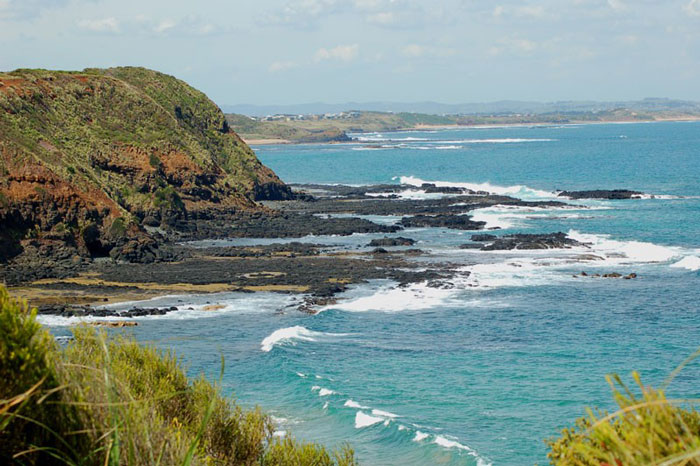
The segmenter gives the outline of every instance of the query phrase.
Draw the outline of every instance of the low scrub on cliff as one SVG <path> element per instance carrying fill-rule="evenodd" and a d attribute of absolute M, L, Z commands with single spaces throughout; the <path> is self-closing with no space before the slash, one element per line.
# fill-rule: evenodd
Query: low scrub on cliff
<path fill-rule="evenodd" d="M 187 378 L 175 354 L 140 345 L 126 336 L 110 337 L 89 327 L 75 328 L 73 340 L 63 347 L 35 320 L 35 311 L 12 299 L 4 288 L 0 288 L 0 464 L 50 465 L 55 464 L 83 465 L 355 465 L 354 455 L 349 446 L 333 453 L 318 445 L 298 442 L 291 438 L 280 439 L 273 436 L 273 422 L 259 409 L 245 410 L 221 395 L 219 388 L 202 377 L 194 379 Z"/>
<path fill-rule="evenodd" d="M 138 222 L 149 216 L 169 227 L 191 214 L 222 210 L 257 209 L 261 194 L 272 191 L 283 198 L 291 196 L 291 191 L 273 172 L 259 161 L 253 152 L 230 127 L 222 112 L 206 95 L 174 77 L 143 68 L 123 67 L 107 69 L 89 69 L 79 72 L 20 70 L 0 74 L 0 225 L 0 261 L 22 253 L 21 241 L 29 239 L 60 240 L 72 245 L 84 255 L 104 255 L 114 248 L 123 246 L 124 238 L 111 238 L 108 229 L 115 217 L 126 219 L 128 237 L 139 236 Z M 98 235 L 87 243 L 78 233 L 88 224 L 96 225 Z M 59 223 L 66 231 L 56 230 Z"/>
<path fill-rule="evenodd" d="M 608 381 L 612 389 L 614 398 L 619 410 L 611 414 L 588 409 L 587 416 L 578 419 L 573 428 L 564 429 L 559 438 L 550 439 L 546 442 L 550 448 L 549 457 L 551 464 L 562 466 L 602 466 L 647 465 L 666 466 L 679 465 L 700 466 L 700 413 L 694 408 L 700 400 L 667 399 L 663 390 L 654 389 L 643 385 L 638 373 L 634 373 L 633 377 L 640 393 L 636 395 L 617 375 L 609 376 Z M 685 364 L 700 354 L 700 349 L 673 373 L 665 385 L 667 385 Z"/>

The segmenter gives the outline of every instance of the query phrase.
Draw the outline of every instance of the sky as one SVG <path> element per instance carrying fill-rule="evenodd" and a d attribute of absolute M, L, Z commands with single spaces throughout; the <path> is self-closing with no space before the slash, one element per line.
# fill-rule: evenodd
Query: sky
<path fill-rule="evenodd" d="M 76 69 L 129 65 L 146 66 L 181 78 L 209 95 L 219 105 L 365 102 L 369 101 L 465 103 L 505 100 L 553 101 L 562 100 L 633 100 L 648 97 L 667 97 L 700 101 L 700 0 L 197 0 L 0 0 L 0 71 L 21 68 Z"/>

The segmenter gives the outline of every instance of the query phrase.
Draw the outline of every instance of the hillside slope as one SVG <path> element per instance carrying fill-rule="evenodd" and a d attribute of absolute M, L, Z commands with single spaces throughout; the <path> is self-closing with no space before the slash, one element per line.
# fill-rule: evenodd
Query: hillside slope
<path fill-rule="evenodd" d="M 221 110 L 203 94 L 178 79 L 151 70 L 130 68 L 88 69 L 81 72 L 22 70 L 0 74 L 0 248 L 0 261 L 18 254 L 32 241 L 73 245 L 82 255 L 101 256 L 109 254 L 130 260 L 129 251 L 145 243 L 157 249 L 140 224 L 176 229 L 179 220 L 213 211 L 259 210 L 256 200 L 289 198 L 292 192 L 272 171 L 260 163 L 253 152 L 230 128 Z"/>

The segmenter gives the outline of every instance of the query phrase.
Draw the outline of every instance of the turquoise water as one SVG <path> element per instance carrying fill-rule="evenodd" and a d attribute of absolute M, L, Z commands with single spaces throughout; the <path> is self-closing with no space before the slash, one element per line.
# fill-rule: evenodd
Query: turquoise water
<path fill-rule="evenodd" d="M 376 282 L 354 288 L 337 304 L 314 316 L 301 315 L 288 307 L 300 298 L 288 295 L 240 294 L 165 297 L 155 303 L 175 304 L 184 310 L 167 316 L 143 318 L 134 333 L 138 339 L 177 350 L 194 374 L 203 372 L 215 379 L 222 353 L 228 364 L 223 387 L 246 405 L 259 404 L 279 419 L 279 430 L 332 445 L 349 441 L 363 464 L 519 465 L 547 462 L 543 440 L 574 421 L 588 404 L 612 409 L 605 374 L 618 371 L 628 381 L 631 369 L 639 370 L 645 382 L 658 385 L 673 368 L 700 345 L 700 123 L 659 123 L 474 129 L 360 135 L 367 140 L 353 145 L 268 146 L 255 148 L 260 158 L 287 182 L 367 184 L 429 181 L 471 185 L 489 183 L 488 189 L 533 199 L 546 199 L 559 189 L 629 188 L 656 195 L 654 199 L 579 202 L 578 209 L 487 209 L 476 213 L 491 224 L 515 232 L 566 232 L 593 245 L 584 251 L 486 253 L 456 249 L 471 233 L 438 229 L 417 229 L 400 233 L 418 240 L 418 247 L 433 252 L 430 260 L 460 263 L 472 275 L 456 276 L 453 289 L 433 289 L 420 284 L 398 290 L 392 283 Z M 700 397 L 700 363 L 687 367 L 668 389 L 671 396 Z M 573 278 L 580 271 L 638 273 L 637 281 Z M 312 238 L 308 240 L 362 248 L 374 235 L 355 235 L 348 238 Z M 207 303 L 223 303 L 226 308 L 212 313 L 199 310 Z M 594 254 L 601 259 L 581 262 L 580 254 Z M 67 321 L 51 320 L 46 323 L 63 326 Z"/>

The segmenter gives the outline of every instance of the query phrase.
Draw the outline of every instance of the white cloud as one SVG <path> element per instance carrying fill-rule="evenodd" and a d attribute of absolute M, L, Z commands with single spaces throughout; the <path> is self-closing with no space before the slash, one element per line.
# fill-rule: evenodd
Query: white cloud
<path fill-rule="evenodd" d="M 537 49 L 538 49 L 538 44 L 532 40 L 517 38 L 506 38 L 499 41 L 498 45 L 495 45 L 489 48 L 489 55 L 496 56 L 507 54 L 519 55 L 529 55 Z"/>
<path fill-rule="evenodd" d="M 617 38 L 620 43 L 624 45 L 631 46 L 637 45 L 639 42 L 639 36 L 632 34 L 628 34 L 630 35 L 624 35 Z"/>
<path fill-rule="evenodd" d="M 267 70 L 272 73 L 281 72 L 289 70 L 295 68 L 299 66 L 297 63 L 289 61 L 278 61 L 271 63 Z"/>
<path fill-rule="evenodd" d="M 378 12 L 380 13 L 375 13 L 367 15 L 366 19 L 370 23 L 381 25 L 388 25 L 396 23 L 396 15 L 392 12 Z"/>
<path fill-rule="evenodd" d="M 91 32 L 104 33 L 118 33 L 120 30 L 120 25 L 118 20 L 112 16 L 108 18 L 98 19 L 86 19 L 80 20 L 76 23 L 80 29 L 86 30 Z"/>
<path fill-rule="evenodd" d="M 154 19 L 140 15 L 132 20 L 128 20 L 128 25 L 131 32 L 139 34 L 159 35 L 168 36 L 176 35 L 189 36 L 205 36 L 225 32 L 221 28 L 194 15 L 190 15 L 179 19 L 168 18 L 158 19 Z"/>
<path fill-rule="evenodd" d="M 621 0 L 607 0 L 608 4 L 612 9 L 617 10 L 623 10 L 627 8 L 626 4 Z"/>
<path fill-rule="evenodd" d="M 409 44 L 401 49 L 402 55 L 409 58 L 432 57 L 444 58 L 455 55 L 457 53 L 455 49 L 449 48 L 435 47 L 416 44 Z"/>
<path fill-rule="evenodd" d="M 424 55 L 426 50 L 425 46 L 415 44 L 411 44 L 403 47 L 402 52 L 403 55 L 409 57 L 420 57 Z"/>
<path fill-rule="evenodd" d="M 354 61 L 359 54 L 359 44 L 353 44 L 351 45 L 340 45 L 330 49 L 322 48 L 317 51 L 315 55 L 315 61 L 319 62 L 327 60 L 334 60 L 346 62 Z"/>
<path fill-rule="evenodd" d="M 41 15 L 46 9 L 61 7 L 67 5 L 69 0 L 0 0 L 0 20 L 13 19 L 26 20 L 33 19 Z"/>
<path fill-rule="evenodd" d="M 497 18 L 501 18 L 506 16 L 510 16 L 518 18 L 524 18 L 539 19 L 551 16 L 543 6 L 539 5 L 528 5 L 519 7 L 498 5 L 492 10 L 492 15 Z"/>
<path fill-rule="evenodd" d="M 685 9 L 688 14 L 692 16 L 700 16 L 700 0 L 690 0 L 690 2 L 686 5 Z"/>
<path fill-rule="evenodd" d="M 350 17 L 360 18 L 372 25 L 383 27 L 406 27 L 421 23 L 432 18 L 439 9 L 432 6 L 428 11 L 416 0 L 290 0 L 282 8 L 270 12 L 261 19 L 263 24 L 282 25 L 305 29 L 317 27 L 324 20 L 333 16 L 342 17 L 345 21 Z"/>
<path fill-rule="evenodd" d="M 263 23 L 296 26 L 305 28 L 313 25 L 322 17 L 341 9 L 341 4 L 336 0 L 294 0 L 289 2 L 278 12 L 267 14 L 263 19 Z"/>
<path fill-rule="evenodd" d="M 161 34 L 166 32 L 172 29 L 176 26 L 177 26 L 177 22 L 171 19 L 165 19 L 161 21 L 153 28 L 154 33 L 155 32 Z"/>

